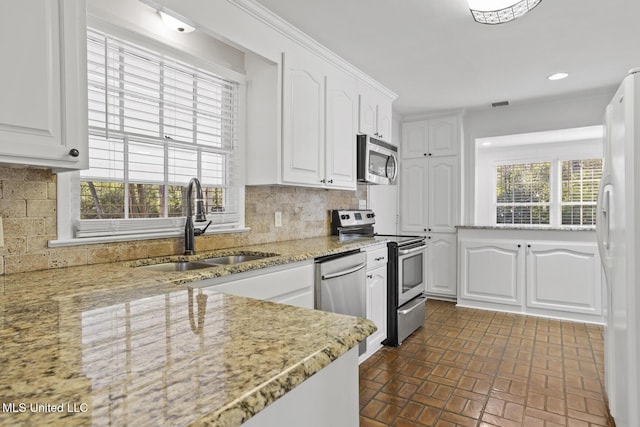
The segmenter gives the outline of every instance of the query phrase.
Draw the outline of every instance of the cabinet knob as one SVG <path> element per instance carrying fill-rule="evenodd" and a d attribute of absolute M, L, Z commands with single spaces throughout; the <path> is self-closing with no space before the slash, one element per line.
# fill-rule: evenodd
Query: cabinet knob
<path fill-rule="evenodd" d="M 520 248 L 521 246 L 521 244 L 518 244 L 517 247 Z"/>
<path fill-rule="evenodd" d="M 331 184 L 332 182 L 333 184 L 333 179 L 331 179 L 327 182 Z"/>
<path fill-rule="evenodd" d="M 428 236 L 427 239 L 431 239 L 431 236 Z"/>
<path fill-rule="evenodd" d="M 79 155 L 80 154 L 78 149 L 77 149 L 74 148 L 69 151 L 69 155 L 73 157 L 78 157 Z"/>
<path fill-rule="evenodd" d="M 425 229 L 423 229 L 424 232 L 428 232 L 427 231 L 426 227 Z"/>
<path fill-rule="evenodd" d="M 378 257 L 374 258 L 375 261 L 379 261 L 384 260 L 384 257 Z"/>
<path fill-rule="evenodd" d="M 423 153 L 423 156 L 427 156 L 427 153 Z"/>
<path fill-rule="evenodd" d="M 531 245 L 529 244 L 526 246 L 529 248 L 531 248 Z"/>
<path fill-rule="evenodd" d="M 432 153 L 428 153 L 428 156 L 432 156 Z"/>
<path fill-rule="evenodd" d="M 322 183 L 326 183 L 326 180 L 325 179 L 321 179 L 320 182 Z"/>
<path fill-rule="evenodd" d="M 372 279 L 373 277 L 373 275 L 369 275 L 371 274 L 367 275 L 367 278 Z"/>

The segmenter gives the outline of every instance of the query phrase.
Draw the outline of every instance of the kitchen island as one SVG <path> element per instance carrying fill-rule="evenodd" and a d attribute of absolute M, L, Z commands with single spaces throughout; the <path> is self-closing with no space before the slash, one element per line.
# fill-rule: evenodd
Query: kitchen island
<path fill-rule="evenodd" d="M 162 274 L 132 267 L 138 263 L 114 263 L 0 276 L 0 357 L 3 367 L 0 377 L 0 425 L 215 425 L 234 426 L 250 420 L 258 426 L 261 412 L 303 383 L 307 384 L 342 358 L 357 350 L 357 344 L 375 331 L 375 325 L 368 320 L 218 293 L 207 289 L 194 289 L 179 285 L 191 281 L 269 265 L 268 261 L 262 260 L 228 267 Z M 283 263 L 378 243 L 374 240 L 344 244 L 330 237 L 241 249 L 279 253 L 270 262 Z M 355 377 L 357 398 L 357 357 L 356 353 L 351 368 Z"/>

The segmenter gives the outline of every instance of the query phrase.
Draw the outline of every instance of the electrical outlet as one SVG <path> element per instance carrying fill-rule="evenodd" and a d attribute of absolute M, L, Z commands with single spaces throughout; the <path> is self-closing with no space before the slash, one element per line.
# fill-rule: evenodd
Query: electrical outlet
<path fill-rule="evenodd" d="M 282 227 L 282 212 L 278 211 L 279 212 L 275 212 L 275 227 Z"/>
<path fill-rule="evenodd" d="M 360 199 L 359 202 L 359 209 L 366 209 L 367 207 L 367 203 L 366 199 Z"/>
<path fill-rule="evenodd" d="M 4 247 L 4 237 L 3 228 L 2 217 L 0 217 L 0 247 Z"/>

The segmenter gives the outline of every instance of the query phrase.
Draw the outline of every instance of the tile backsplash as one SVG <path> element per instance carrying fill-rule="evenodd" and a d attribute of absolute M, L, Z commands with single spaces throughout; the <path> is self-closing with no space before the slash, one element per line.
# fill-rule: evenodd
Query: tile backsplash
<path fill-rule="evenodd" d="M 0 247 L 0 274 L 6 274 L 72 266 L 129 260 L 183 253 L 183 238 L 172 238 L 74 246 L 58 248 L 48 248 L 47 242 L 57 237 L 56 216 L 56 175 L 45 169 L 0 167 L 0 213 L 4 230 L 4 247 Z M 196 237 L 196 250 L 201 251 L 330 235 L 329 210 L 340 208 L 358 208 L 359 200 L 367 198 L 367 187 L 359 184 L 356 192 L 335 190 L 313 189 L 299 187 L 253 186 L 246 187 L 245 218 L 246 226 L 251 228 L 249 232 L 209 235 Z M 282 227 L 275 228 L 274 216 L 277 211 L 282 212 Z"/>

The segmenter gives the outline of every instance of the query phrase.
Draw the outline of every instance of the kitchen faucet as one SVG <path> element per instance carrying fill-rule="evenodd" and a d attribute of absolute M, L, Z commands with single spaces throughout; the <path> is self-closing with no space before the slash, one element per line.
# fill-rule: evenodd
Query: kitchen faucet
<path fill-rule="evenodd" d="M 194 177 L 189 181 L 187 189 L 187 216 L 185 226 L 185 255 L 191 255 L 195 254 L 194 243 L 194 236 L 202 235 L 211 223 L 210 220 L 204 228 L 204 229 L 195 228 L 192 219 L 192 198 L 193 186 L 195 185 L 196 189 L 195 210 L 195 222 L 205 222 L 206 218 L 204 206 L 204 201 L 201 186 L 199 180 Z"/>

